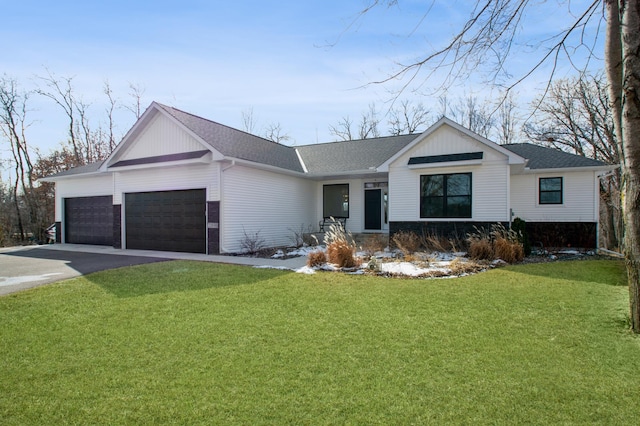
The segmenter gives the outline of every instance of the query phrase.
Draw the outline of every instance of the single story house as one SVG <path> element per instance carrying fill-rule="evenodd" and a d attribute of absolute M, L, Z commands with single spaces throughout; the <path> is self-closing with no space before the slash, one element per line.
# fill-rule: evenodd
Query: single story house
<path fill-rule="evenodd" d="M 268 246 L 287 246 L 294 230 L 309 227 L 316 232 L 320 220 L 329 216 L 346 218 L 346 227 L 351 233 L 394 233 L 402 229 L 458 234 L 499 222 L 507 225 L 514 217 L 525 219 L 532 241 L 557 246 L 596 247 L 599 215 L 599 177 L 612 169 L 602 162 L 530 144 L 499 145 L 444 117 L 420 134 L 295 146 L 287 146 L 154 102 L 142 115 L 106 160 L 53 175 L 43 180 L 55 182 L 56 241 L 60 243 L 99 244 L 125 249 L 142 249 L 216 254 L 242 252 L 242 238 L 258 233 Z"/>

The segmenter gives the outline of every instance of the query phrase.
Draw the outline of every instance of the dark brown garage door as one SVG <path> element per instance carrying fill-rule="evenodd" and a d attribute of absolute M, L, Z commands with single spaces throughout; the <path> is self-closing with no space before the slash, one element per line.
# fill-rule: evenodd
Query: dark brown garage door
<path fill-rule="evenodd" d="M 133 193 L 125 194 L 125 210 L 126 248 L 152 250 L 202 253 L 206 253 L 206 198 L 204 189 L 191 190 Z"/>
<path fill-rule="evenodd" d="M 65 198 L 64 202 L 65 222 L 65 242 L 77 244 L 113 245 L 113 215 L 112 196 L 97 196 L 91 197 Z"/>

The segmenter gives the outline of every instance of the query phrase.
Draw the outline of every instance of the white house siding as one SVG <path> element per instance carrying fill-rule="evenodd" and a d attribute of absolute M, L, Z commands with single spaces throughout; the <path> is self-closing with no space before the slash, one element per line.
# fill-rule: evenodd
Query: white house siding
<path fill-rule="evenodd" d="M 64 198 L 104 196 L 113 195 L 113 176 L 110 174 L 104 174 L 95 177 L 83 176 L 75 178 L 61 179 L 56 182 L 55 211 L 55 222 L 61 222 L 64 214 L 62 206 Z"/>
<path fill-rule="evenodd" d="M 134 142 L 125 152 L 118 155 L 118 160 L 135 159 L 203 150 L 207 148 L 186 131 L 168 118 L 162 114 L 158 113 L 144 129 Z"/>
<path fill-rule="evenodd" d="M 395 160 L 389 167 L 389 188 L 390 222 L 438 221 L 480 221 L 484 222 L 507 221 L 509 212 L 509 167 L 505 155 L 447 126 L 443 126 L 412 149 Z M 428 219 L 420 218 L 420 176 L 432 174 L 466 173 L 472 172 L 472 217 L 464 219 Z M 414 157 L 475 152 L 484 152 L 481 164 L 465 165 L 452 165 L 456 163 L 428 164 L 429 167 L 413 168 L 408 167 L 409 158 Z"/>
<path fill-rule="evenodd" d="M 236 165 L 232 165 L 222 171 L 222 190 L 220 226 L 222 252 L 242 252 L 241 242 L 245 234 L 254 235 L 259 232 L 259 237 L 264 239 L 266 246 L 283 246 L 290 245 L 294 230 L 299 230 L 301 226 L 306 227 L 314 222 L 315 202 L 314 193 L 316 182 L 288 175 Z"/>
<path fill-rule="evenodd" d="M 597 178 L 594 171 L 577 171 L 579 172 L 545 173 L 534 173 L 511 176 L 511 194 L 512 206 L 515 217 L 519 217 L 528 222 L 598 222 L 598 205 Z M 563 205 L 538 205 L 539 178 L 545 177 L 563 177 Z"/>
<path fill-rule="evenodd" d="M 115 205 L 122 204 L 123 194 L 135 192 L 169 191 L 176 190 L 199 189 L 204 188 L 207 194 L 207 201 L 216 201 L 220 200 L 219 183 L 219 163 L 193 164 L 169 167 L 164 166 L 155 168 L 114 172 L 114 180 L 113 201 Z"/>

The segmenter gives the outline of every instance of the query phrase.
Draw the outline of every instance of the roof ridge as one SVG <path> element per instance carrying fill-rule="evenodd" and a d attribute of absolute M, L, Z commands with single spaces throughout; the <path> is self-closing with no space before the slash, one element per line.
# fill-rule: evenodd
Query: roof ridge
<path fill-rule="evenodd" d="M 381 140 L 393 138 L 414 136 L 417 137 L 422 133 L 407 133 L 409 134 L 395 135 L 391 135 L 383 136 L 368 138 L 355 139 L 335 141 L 324 142 L 310 143 L 312 144 L 297 145 L 298 148 L 303 147 L 315 146 L 320 145 L 325 145 L 345 143 L 370 142 L 369 141 Z"/>
<path fill-rule="evenodd" d="M 287 147 L 292 148 L 291 146 L 279 143 L 258 135 L 224 124 L 201 116 L 188 112 L 172 106 L 165 105 L 156 101 L 155 103 L 162 107 L 166 109 L 170 109 L 189 116 L 226 128 L 230 130 L 248 135 L 262 140 L 271 143 Z"/>

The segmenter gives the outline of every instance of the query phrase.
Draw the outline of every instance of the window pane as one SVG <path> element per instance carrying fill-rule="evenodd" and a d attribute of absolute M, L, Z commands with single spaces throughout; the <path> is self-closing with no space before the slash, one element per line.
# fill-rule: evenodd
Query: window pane
<path fill-rule="evenodd" d="M 422 176 L 422 196 L 444 196 L 444 175 L 432 175 L 430 176 Z"/>
<path fill-rule="evenodd" d="M 456 218 L 471 217 L 471 196 L 453 196 L 451 197 L 447 197 L 447 217 L 458 217 Z"/>
<path fill-rule="evenodd" d="M 560 204 L 562 203 L 561 194 L 560 192 L 541 192 L 540 195 L 540 203 L 543 204 Z"/>
<path fill-rule="evenodd" d="M 336 217 L 349 217 L 349 184 L 340 184 L 338 185 L 324 185 L 323 190 L 323 216 L 327 217 L 331 216 Z"/>
<path fill-rule="evenodd" d="M 471 195 L 471 176 L 467 174 L 455 174 L 453 175 L 447 175 L 447 196 L 466 195 Z"/>
<path fill-rule="evenodd" d="M 561 191 L 562 187 L 562 178 L 541 178 L 540 181 L 540 190 L 543 191 Z"/>
<path fill-rule="evenodd" d="M 421 216 L 426 218 L 431 217 L 444 217 L 444 197 L 422 197 L 421 202 Z"/>

